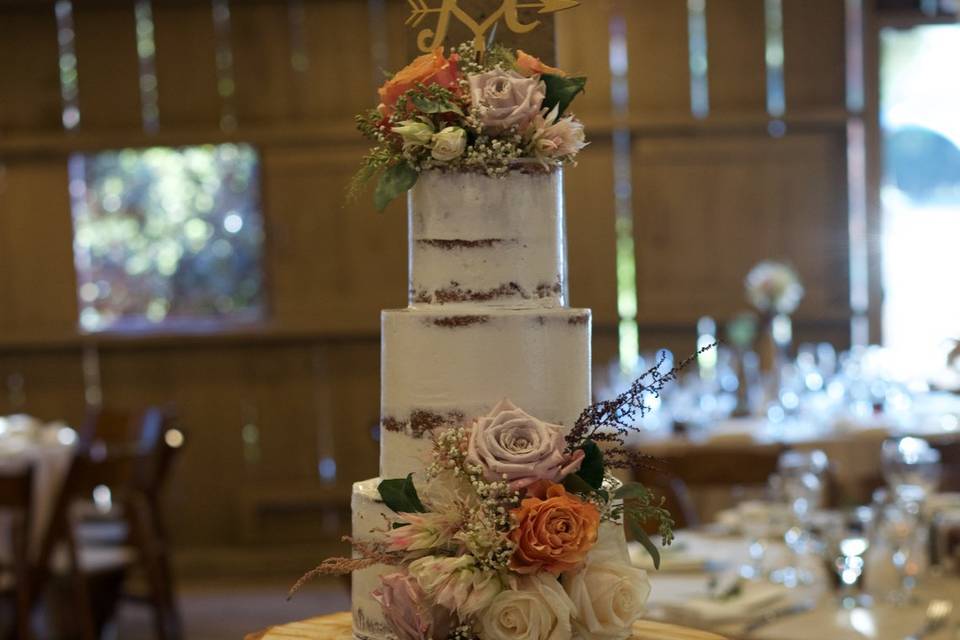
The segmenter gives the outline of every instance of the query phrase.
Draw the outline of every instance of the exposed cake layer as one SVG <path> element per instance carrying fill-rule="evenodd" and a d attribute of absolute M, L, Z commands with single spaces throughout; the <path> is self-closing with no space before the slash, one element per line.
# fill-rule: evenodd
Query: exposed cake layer
<path fill-rule="evenodd" d="M 470 173 L 445 174 L 438 171 L 425 171 L 409 194 L 410 240 L 409 290 L 411 305 L 438 304 L 480 304 L 486 306 L 509 306 L 552 307 L 566 304 L 566 261 L 563 207 L 562 173 L 559 169 L 549 173 L 512 173 L 501 179 Z"/>
<path fill-rule="evenodd" d="M 370 594 L 378 587 L 380 576 L 392 572 L 392 568 L 385 565 L 374 565 L 368 568 L 352 572 L 351 591 L 351 601 L 354 636 L 362 640 L 381 640 L 392 636 L 379 604 Z M 391 512 L 380 500 L 378 489 L 380 478 L 354 483 L 351 503 L 352 511 L 352 533 L 355 540 L 368 542 L 377 539 L 387 528 Z"/>
<path fill-rule="evenodd" d="M 444 309 L 407 309 L 382 312 L 381 460 L 380 469 L 382 477 L 397 478 L 423 469 L 430 452 L 432 431 L 469 421 L 488 412 L 501 400 L 507 397 L 526 412 L 548 422 L 570 427 L 590 401 L 590 310 L 561 308 L 479 310 L 474 307 L 461 313 Z"/>

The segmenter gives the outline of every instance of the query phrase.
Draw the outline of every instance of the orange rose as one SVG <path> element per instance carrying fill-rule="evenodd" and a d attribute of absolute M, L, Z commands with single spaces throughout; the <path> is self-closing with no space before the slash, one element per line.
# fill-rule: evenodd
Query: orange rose
<path fill-rule="evenodd" d="M 542 481 L 530 487 L 527 498 L 522 501 L 520 507 L 510 511 L 517 526 L 508 534 L 515 547 L 509 567 L 520 574 L 532 574 L 542 569 L 556 575 L 577 567 L 583 562 L 588 552 L 597 542 L 600 514 L 595 506 L 567 493 L 563 485 Z"/>
<path fill-rule="evenodd" d="M 517 56 L 516 67 L 519 72 L 526 76 L 545 74 L 566 77 L 567 73 L 557 68 L 546 65 L 539 59 L 521 50 L 517 50 Z"/>
<path fill-rule="evenodd" d="M 426 85 L 436 84 L 449 89 L 456 87 L 458 80 L 458 64 L 459 57 L 455 54 L 448 59 L 443 56 L 443 47 L 438 47 L 431 52 L 420 56 L 398 72 L 379 89 L 381 104 L 380 111 L 385 116 L 390 116 L 394 111 L 396 102 L 402 94 L 411 89 L 419 83 Z"/>

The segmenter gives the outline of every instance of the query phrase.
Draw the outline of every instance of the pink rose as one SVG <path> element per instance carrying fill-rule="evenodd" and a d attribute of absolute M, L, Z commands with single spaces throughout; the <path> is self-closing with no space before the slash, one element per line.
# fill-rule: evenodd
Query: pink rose
<path fill-rule="evenodd" d="M 472 102 L 479 113 L 480 120 L 486 129 L 495 134 L 516 127 L 522 134 L 541 110 L 546 93 L 545 85 L 538 76 L 528 78 L 514 71 L 494 70 L 480 74 L 473 74 L 468 77 Z"/>
<path fill-rule="evenodd" d="M 496 406 L 490 414 L 475 421 L 468 442 L 467 463 L 481 468 L 483 477 L 489 481 L 507 480 L 515 491 L 525 488 L 539 480 L 558 482 L 567 475 L 579 470 L 585 453 L 581 449 L 570 455 L 564 455 L 565 443 L 562 427 L 544 422 L 528 414 L 506 399 Z"/>
<path fill-rule="evenodd" d="M 452 616 L 446 609 L 429 603 L 423 591 L 416 580 L 406 573 L 397 572 L 380 577 L 380 585 L 371 595 L 379 602 L 385 617 L 400 640 L 432 640 L 436 638 L 446 638 L 453 624 Z"/>
<path fill-rule="evenodd" d="M 575 155 L 587 145 L 583 125 L 572 116 L 559 118 L 556 108 L 545 117 L 539 114 L 535 119 L 532 126 L 534 130 L 532 141 L 533 152 L 540 161 L 552 160 Z"/>

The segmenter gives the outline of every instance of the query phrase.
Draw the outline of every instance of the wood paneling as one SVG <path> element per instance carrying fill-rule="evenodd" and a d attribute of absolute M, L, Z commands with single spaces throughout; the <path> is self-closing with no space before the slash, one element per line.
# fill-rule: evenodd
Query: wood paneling
<path fill-rule="evenodd" d="M 806 285 L 806 296 L 798 312 L 798 318 L 846 318 L 848 293 L 844 155 L 842 134 L 797 134 L 777 140 L 763 136 L 691 137 L 638 141 L 635 151 L 634 186 L 640 322 L 690 325 L 704 312 L 727 318 L 746 306 L 742 291 L 743 277 L 756 262 L 770 258 L 787 260 L 795 266 Z"/>
<path fill-rule="evenodd" d="M 710 0 L 706 3 L 708 54 L 708 71 L 710 106 L 711 112 L 765 112 L 766 93 L 765 82 L 765 24 L 763 0 Z"/>
<path fill-rule="evenodd" d="M 80 127 L 87 129 L 137 129 L 142 124 L 139 82 L 139 59 L 137 54 L 135 20 L 132 3 L 94 5 L 76 2 L 74 8 L 75 43 L 81 118 Z"/>
<path fill-rule="evenodd" d="M 74 333 L 77 321 L 76 283 L 73 266 L 71 219 L 66 160 L 62 158 L 55 162 L 21 159 L 4 165 L 0 178 L 0 273 L 5 284 L 0 289 L 0 331 L 7 335 L 14 333 L 39 339 L 50 339 Z"/>
<path fill-rule="evenodd" d="M 826 108 L 843 109 L 845 102 L 845 24 L 844 3 L 833 0 L 783 0 L 784 33 L 784 70 L 787 112 Z"/>
<path fill-rule="evenodd" d="M 562 12 L 556 16 L 558 66 L 571 74 L 588 76 L 587 91 L 574 102 L 576 114 L 589 120 L 589 115 L 609 116 L 611 104 L 611 76 L 609 60 L 609 26 L 614 13 L 614 0 L 594 0 L 590 12 L 576 11 Z"/>
<path fill-rule="evenodd" d="M 645 0 L 641 2 L 631 0 L 622 4 L 627 27 L 629 55 L 630 102 L 632 114 L 640 116 L 688 114 L 690 110 L 690 82 L 687 17 L 686 3 L 675 0 Z"/>
<path fill-rule="evenodd" d="M 593 143 L 575 168 L 565 170 L 565 198 L 567 214 L 569 273 L 572 306 L 592 308 L 594 325 L 614 326 L 618 323 L 616 279 L 610 275 L 616 273 L 616 241 L 612 146 L 609 140 L 600 140 Z"/>
<path fill-rule="evenodd" d="M 155 63 L 161 127 L 193 126 L 212 129 L 218 127 L 222 103 L 218 92 L 216 58 L 216 39 L 210 3 L 185 4 L 154 2 L 152 6 L 155 46 Z"/>
<path fill-rule="evenodd" d="M 398 199 L 382 214 L 375 214 L 367 194 L 356 202 L 345 206 L 345 187 L 362 154 L 362 148 L 348 147 L 319 153 L 315 150 L 275 150 L 264 153 L 264 177 L 272 295 L 274 303 L 273 315 L 278 323 L 291 328 L 320 328 L 349 334 L 378 332 L 379 308 L 406 306 L 406 218 L 403 199 Z"/>
<path fill-rule="evenodd" d="M 28 130 L 55 130 L 61 127 L 61 109 L 57 33 L 57 28 L 53 8 L 50 4 L 40 3 L 32 6 L 0 7 L 0 134 Z"/>

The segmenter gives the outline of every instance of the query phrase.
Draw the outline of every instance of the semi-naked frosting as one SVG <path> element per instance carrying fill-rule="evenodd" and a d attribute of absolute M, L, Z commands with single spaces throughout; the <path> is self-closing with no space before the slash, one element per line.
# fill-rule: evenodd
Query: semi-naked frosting
<path fill-rule="evenodd" d="M 566 259 L 563 209 L 562 172 L 515 174 L 501 180 L 478 174 L 448 174 L 426 171 L 409 194 L 410 274 L 409 282 L 410 304 L 418 306 L 425 304 L 479 304 L 486 307 L 561 306 L 566 303 Z"/>
<path fill-rule="evenodd" d="M 590 310 L 568 308 L 562 176 L 559 170 L 549 173 L 512 173 L 501 180 L 473 174 L 423 173 L 409 196 L 410 250 L 409 307 L 382 312 L 381 417 L 381 478 L 398 478 L 424 471 L 435 433 L 447 427 L 470 423 L 506 398 L 543 421 L 569 427 L 590 402 Z M 352 604 L 355 637 L 367 640 L 392 638 L 378 603 L 370 594 L 390 567 L 378 565 L 353 573 Z M 392 513 L 380 502 L 376 478 L 354 484 L 352 505 L 354 539 L 373 541 L 387 529 Z"/>

